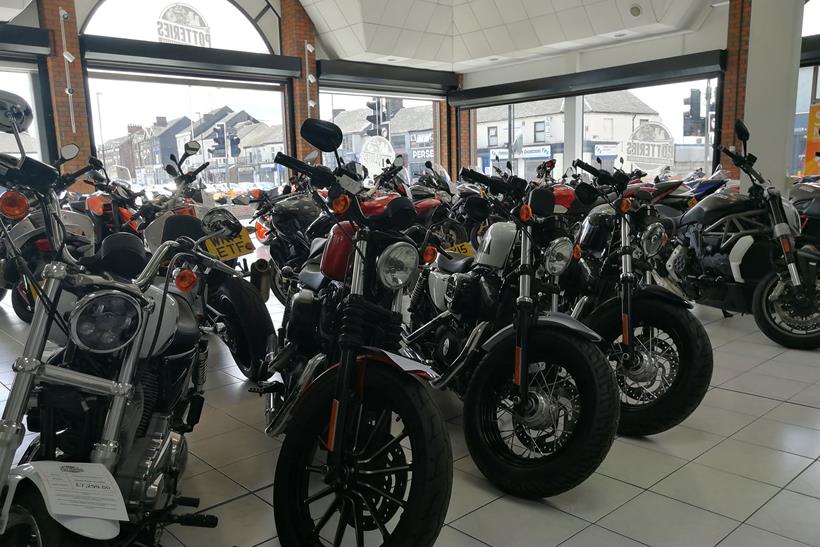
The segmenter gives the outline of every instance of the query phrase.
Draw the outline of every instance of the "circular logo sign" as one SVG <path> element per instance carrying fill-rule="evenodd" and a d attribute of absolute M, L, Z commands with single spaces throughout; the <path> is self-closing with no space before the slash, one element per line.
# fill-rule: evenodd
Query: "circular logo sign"
<path fill-rule="evenodd" d="M 186 4 L 179 3 L 170 5 L 163 10 L 157 22 L 157 30 L 159 42 L 205 47 L 211 47 L 211 39 L 209 27 L 200 13 L 196 9 Z"/>
<path fill-rule="evenodd" d="M 380 136 L 373 136 L 366 139 L 359 154 L 359 161 L 367 168 L 370 175 L 372 177 L 380 173 L 382 169 L 386 166 L 386 160 L 393 162 L 396 156 L 394 148 L 387 138 Z"/>
<path fill-rule="evenodd" d="M 634 163 L 636 167 L 646 171 L 674 164 L 674 140 L 669 130 L 660 122 L 643 122 L 632 134 L 627 143 L 626 160 Z"/>

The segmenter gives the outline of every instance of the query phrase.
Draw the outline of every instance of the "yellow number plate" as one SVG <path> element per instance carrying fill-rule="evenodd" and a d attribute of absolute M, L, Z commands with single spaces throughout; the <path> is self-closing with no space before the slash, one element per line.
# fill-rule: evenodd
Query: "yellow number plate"
<path fill-rule="evenodd" d="M 698 199 L 695 197 L 693 197 L 687 202 L 687 206 L 690 208 L 694 207 L 698 202 Z"/>
<path fill-rule="evenodd" d="M 463 242 L 450 247 L 445 249 L 446 251 L 467 256 L 474 256 L 474 250 L 469 242 Z"/>
<path fill-rule="evenodd" d="M 250 238 L 249 231 L 244 227 L 240 235 L 232 239 L 212 238 L 205 241 L 206 248 L 212 254 L 216 256 L 222 261 L 227 261 L 253 252 L 255 248 Z"/>

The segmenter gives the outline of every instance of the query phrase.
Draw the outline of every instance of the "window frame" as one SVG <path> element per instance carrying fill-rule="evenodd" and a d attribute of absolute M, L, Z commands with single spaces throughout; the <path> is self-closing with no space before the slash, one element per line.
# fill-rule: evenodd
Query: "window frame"
<path fill-rule="evenodd" d="M 487 126 L 487 139 L 488 147 L 499 146 L 498 142 L 498 126 Z"/>
<path fill-rule="evenodd" d="M 545 143 L 547 134 L 546 127 L 546 120 L 538 120 L 533 122 L 533 143 Z M 542 134 L 540 138 L 538 137 L 539 133 Z M 542 127 L 539 131 L 539 124 Z"/>

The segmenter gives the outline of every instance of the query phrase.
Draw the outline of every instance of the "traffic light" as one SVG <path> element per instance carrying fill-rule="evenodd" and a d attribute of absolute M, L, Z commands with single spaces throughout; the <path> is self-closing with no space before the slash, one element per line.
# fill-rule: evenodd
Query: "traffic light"
<path fill-rule="evenodd" d="M 372 101 L 368 101 L 366 105 L 372 112 L 372 114 L 366 116 L 366 120 L 371 123 L 366 132 L 367 136 L 374 136 L 380 134 L 381 114 L 381 110 L 380 99 L 376 98 Z"/>
<path fill-rule="evenodd" d="M 240 139 L 237 135 L 230 136 L 230 153 L 231 157 L 237 157 L 241 154 L 241 149 L 239 145 L 240 143 Z"/>
<path fill-rule="evenodd" d="M 701 91 L 698 89 L 692 88 L 694 89 L 690 89 L 690 98 L 684 98 L 684 105 L 688 105 L 690 108 L 689 114 L 692 119 L 701 118 Z"/>
<path fill-rule="evenodd" d="M 210 136 L 214 143 L 213 147 L 209 148 L 209 154 L 213 157 L 225 157 L 225 124 L 219 124 L 214 127 L 214 131 Z"/>
<path fill-rule="evenodd" d="M 700 137 L 704 136 L 705 132 L 706 119 L 701 114 L 701 90 L 694 88 L 690 90 L 690 96 L 683 99 L 684 105 L 689 106 L 689 112 L 684 112 L 683 119 L 683 132 L 684 136 L 691 136 Z"/>

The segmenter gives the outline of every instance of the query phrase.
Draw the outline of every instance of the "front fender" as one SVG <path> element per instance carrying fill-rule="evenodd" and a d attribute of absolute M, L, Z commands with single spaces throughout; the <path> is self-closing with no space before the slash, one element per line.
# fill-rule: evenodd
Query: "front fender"
<path fill-rule="evenodd" d="M 531 334 L 538 334 L 551 329 L 558 329 L 575 333 L 593 342 L 598 343 L 603 339 L 594 331 L 584 324 L 568 315 L 561 313 L 549 313 L 547 314 L 538 316 L 532 328 L 535 331 Z M 509 324 L 494 334 L 483 343 L 482 348 L 486 353 L 492 351 L 495 347 L 511 338 L 515 339 L 515 325 Z"/>
<path fill-rule="evenodd" d="M 107 540 L 115 538 L 120 533 L 120 523 L 116 520 L 99 518 L 62 515 L 55 514 L 52 510 L 52 505 L 44 482 L 37 467 L 40 462 L 31 462 L 14 467 L 10 470 L 7 482 L 7 489 L 2 509 L 0 513 L 0 536 L 5 532 L 11 507 L 16 491 L 24 481 L 31 483 L 39 490 L 50 516 L 61 525 L 72 532 L 82 536 L 97 540 Z"/>

